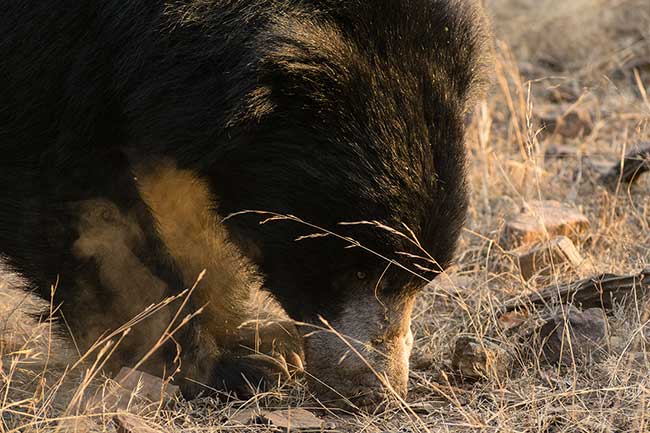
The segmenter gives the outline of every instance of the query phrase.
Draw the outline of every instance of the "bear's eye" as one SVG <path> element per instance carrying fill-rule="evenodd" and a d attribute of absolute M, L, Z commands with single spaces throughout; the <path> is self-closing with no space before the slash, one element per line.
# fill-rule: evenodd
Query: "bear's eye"
<path fill-rule="evenodd" d="M 365 280 L 367 278 L 367 274 L 365 272 L 359 271 L 356 274 L 357 279 L 360 280 Z"/>

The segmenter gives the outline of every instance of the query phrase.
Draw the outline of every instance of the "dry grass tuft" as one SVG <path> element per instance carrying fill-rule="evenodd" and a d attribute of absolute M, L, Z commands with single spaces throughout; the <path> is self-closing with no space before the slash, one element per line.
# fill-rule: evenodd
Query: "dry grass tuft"
<path fill-rule="evenodd" d="M 577 0 L 568 2 L 563 0 L 487 0 L 495 16 L 497 34 L 510 44 L 520 60 L 550 66 L 554 72 L 570 72 L 581 77 L 610 73 L 616 68 L 643 64 L 646 68 L 650 62 L 650 3 L 646 0 Z"/>

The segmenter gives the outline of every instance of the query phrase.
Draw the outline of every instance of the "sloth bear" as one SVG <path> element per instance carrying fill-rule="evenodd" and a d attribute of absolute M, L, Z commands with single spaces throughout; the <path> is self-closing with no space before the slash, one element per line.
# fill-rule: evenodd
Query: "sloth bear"
<path fill-rule="evenodd" d="M 344 399 L 360 406 L 376 404 L 389 393 L 406 394 L 411 344 L 410 315 L 416 292 L 450 261 L 467 210 L 463 121 L 472 99 L 483 86 L 491 52 L 485 16 L 477 0 L 258 0 L 64 1 L 58 3 L 16 0 L 5 2 L 0 19 L 0 253 L 12 270 L 23 276 L 38 295 L 53 300 L 77 344 L 85 350 L 101 335 L 126 323 L 150 305 L 196 286 L 181 310 L 178 301 L 148 314 L 121 342 L 114 357 L 116 364 L 134 363 L 154 345 L 171 320 L 201 309 L 143 368 L 175 374 L 188 396 L 203 389 L 238 390 L 276 378 L 276 362 L 242 347 L 243 325 L 252 318 L 252 296 L 259 289 L 269 293 L 299 326 L 305 369 L 315 392 L 322 398 Z"/>

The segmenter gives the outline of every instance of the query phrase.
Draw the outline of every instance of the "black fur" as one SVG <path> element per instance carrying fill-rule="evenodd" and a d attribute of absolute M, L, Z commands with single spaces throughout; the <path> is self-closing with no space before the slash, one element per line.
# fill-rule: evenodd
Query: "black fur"
<path fill-rule="evenodd" d="M 167 254 L 133 178 L 132 166 L 168 159 L 206 179 L 216 197 L 220 216 L 251 209 L 295 215 L 303 220 L 357 240 L 367 248 L 410 267 L 413 260 L 395 252 L 423 253 L 402 237 L 365 225 L 339 225 L 346 221 L 377 221 L 403 231 L 405 223 L 442 268 L 450 261 L 467 207 L 463 121 L 469 100 L 482 83 L 489 53 L 484 19 L 472 0 L 356 0 L 104 1 L 72 0 L 56 2 L 5 0 L 0 20 L 0 248 L 11 266 L 29 279 L 40 294 L 49 297 L 49 288 L 59 275 L 58 295 L 64 302 L 62 310 L 75 331 L 84 327 L 85 317 L 113 302 L 112 294 L 103 289 L 93 261 L 82 262 L 70 252 L 77 233 L 72 203 L 95 198 L 108 199 L 122 211 L 134 215 L 145 236 L 135 255 L 171 288 L 183 288 L 173 258 Z M 336 315 L 348 293 L 338 278 L 361 271 L 374 276 L 385 268 L 387 262 L 361 248 L 344 249 L 347 243 L 335 237 L 293 240 L 316 230 L 288 220 L 259 225 L 264 216 L 248 213 L 225 220 L 234 240 L 259 252 L 250 254 L 265 277 L 265 284 L 293 318 L 308 321 Z M 393 291 L 412 290 L 423 282 L 393 265 L 386 276 Z M 78 274 L 96 287 L 96 305 L 79 304 Z"/>

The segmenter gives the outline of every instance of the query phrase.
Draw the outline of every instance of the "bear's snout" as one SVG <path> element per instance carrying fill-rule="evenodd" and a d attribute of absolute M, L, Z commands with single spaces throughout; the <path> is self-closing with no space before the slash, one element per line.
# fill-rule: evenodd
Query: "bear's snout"
<path fill-rule="evenodd" d="M 331 320 L 304 329 L 306 369 L 310 387 L 325 405 L 350 406 L 362 409 L 373 410 L 398 398 L 406 397 L 409 368 L 409 359 L 413 342 L 413 336 L 410 328 L 412 300 L 387 302 L 379 302 L 374 296 L 364 299 L 358 298 L 348 303 L 342 314 Z"/>

